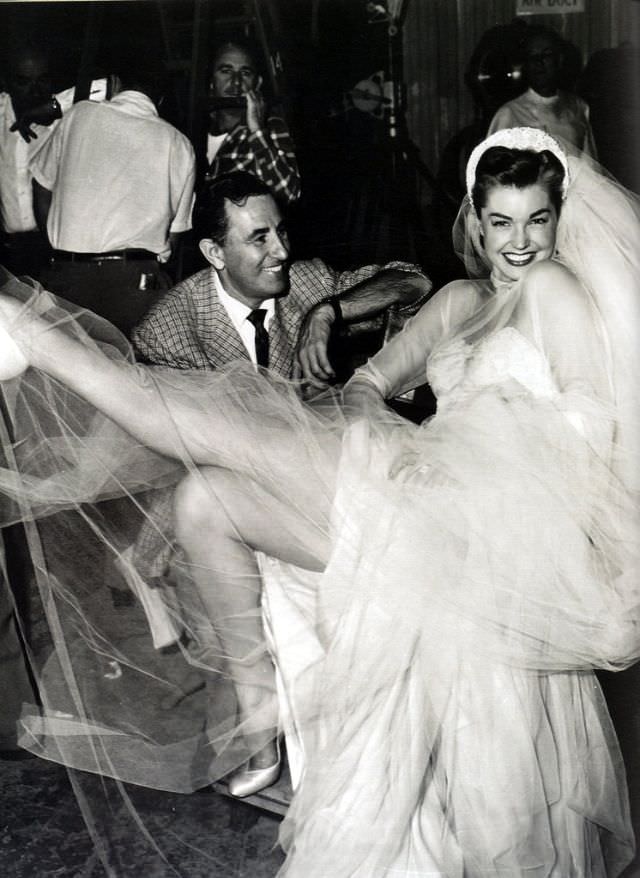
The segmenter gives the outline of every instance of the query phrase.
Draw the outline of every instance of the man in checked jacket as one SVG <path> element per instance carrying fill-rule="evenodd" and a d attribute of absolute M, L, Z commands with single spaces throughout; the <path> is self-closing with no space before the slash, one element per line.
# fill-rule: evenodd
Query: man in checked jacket
<path fill-rule="evenodd" d="M 245 172 L 220 177 L 207 192 L 206 217 L 209 236 L 200 241 L 200 249 L 210 265 L 161 296 L 131 335 L 139 360 L 171 368 L 213 370 L 239 359 L 252 361 L 257 368 L 265 366 L 283 377 L 301 377 L 304 388 L 323 388 L 335 377 L 327 350 L 333 324 L 337 320 L 346 324 L 375 319 L 392 305 L 398 307 L 400 316 L 414 313 L 431 291 L 431 282 L 417 267 L 404 263 L 391 263 L 384 267 L 370 265 L 351 272 L 335 272 L 319 259 L 289 263 L 289 242 L 279 206 L 266 184 Z M 155 491 L 133 551 L 133 564 L 147 586 L 165 584 L 175 546 L 163 539 L 173 516 L 173 489 Z M 178 603 L 187 628 L 193 633 L 199 626 L 188 616 L 188 596 L 178 595 L 170 603 Z M 207 653 L 206 635 L 201 644 L 189 650 L 196 658 Z M 261 315 L 259 327 L 253 316 L 259 311 Z"/>
<path fill-rule="evenodd" d="M 286 378 L 299 377 L 315 388 L 326 386 L 335 376 L 327 353 L 332 324 L 338 319 L 347 325 L 374 319 L 392 305 L 409 314 L 414 312 L 431 291 L 431 283 L 418 267 L 396 261 L 383 267 L 372 265 L 348 272 L 336 272 L 319 259 L 289 262 L 289 245 L 285 224 L 275 199 L 265 184 L 248 173 L 241 172 L 222 176 L 207 190 L 205 220 L 210 233 L 199 244 L 209 267 L 189 277 L 159 298 L 132 333 L 132 339 L 138 358 L 152 364 L 181 369 L 215 369 L 241 358 L 265 366 Z M 256 331 L 249 315 L 256 309 L 264 310 L 264 327 L 269 337 L 269 363 L 260 363 L 255 349 Z"/>

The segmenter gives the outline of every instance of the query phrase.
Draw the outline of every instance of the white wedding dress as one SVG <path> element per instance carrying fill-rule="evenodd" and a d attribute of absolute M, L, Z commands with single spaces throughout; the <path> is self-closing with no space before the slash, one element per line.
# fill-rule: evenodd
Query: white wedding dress
<path fill-rule="evenodd" d="M 390 399 L 428 378 L 438 398 L 437 414 L 419 427 L 386 410 L 344 411 L 336 393 L 305 406 L 291 383 L 240 365 L 213 374 L 140 369 L 119 333 L 85 314 L 73 314 L 47 295 L 9 280 L 3 286 L 83 343 L 120 362 L 167 414 L 166 431 L 173 430 L 172 403 L 212 416 L 205 442 L 220 455 L 219 465 L 240 474 L 268 516 L 270 498 L 293 505 L 302 521 L 331 535 L 331 553 L 325 572 L 304 577 L 295 596 L 277 559 L 262 558 L 270 639 L 278 665 L 278 684 L 300 780 L 280 836 L 288 855 L 280 874 L 289 878 L 609 878 L 620 874 L 634 853 L 622 757 L 593 669 L 621 670 L 640 658 L 640 589 L 636 396 L 638 310 L 638 224 L 610 210 L 606 186 L 599 196 L 562 207 L 570 235 L 590 204 L 612 223 L 606 241 L 590 214 L 570 268 L 583 284 L 577 301 L 557 294 L 565 267 L 544 262 L 531 285 L 477 281 L 456 282 L 437 293 L 357 377 Z M 116 618 L 104 611 L 107 587 L 123 587 L 130 545 L 146 512 L 144 491 L 175 484 L 195 463 L 170 460 L 142 445 L 58 382 L 30 369 L 2 385 L 13 437 L 0 473 L 0 525 L 24 519 L 53 647 L 39 674 L 44 705 L 24 708 L 22 746 L 72 767 L 131 783 L 184 792 L 200 788 L 246 760 L 222 654 L 207 656 L 208 672 L 218 677 L 220 714 L 201 729 L 205 700 L 190 690 L 174 658 L 157 654 L 147 629 L 142 636 L 127 627 L 136 610 Z M 87 776 L 75 788 L 100 851 L 111 851 L 111 790 Z M 163 832 L 152 833 L 125 787 L 119 797 L 158 876 L 180 874 L 181 865 L 163 851 Z M 182 609 L 190 575 L 188 559 L 178 557 L 172 575 Z M 190 635 L 208 620 L 194 603 Z M 330 516 L 309 501 L 322 495 Z M 625 236 L 622 262 L 615 244 Z"/>
<path fill-rule="evenodd" d="M 313 723 L 300 730 L 307 767 L 281 835 L 290 855 L 280 874 L 297 878 L 376 878 L 384 876 L 548 876 L 572 878 L 618 874 L 631 855 L 633 843 L 621 756 L 593 667 L 617 665 L 633 637 L 630 605 L 602 585 L 584 525 L 590 514 L 583 470 L 565 471 L 566 460 L 579 460 L 584 439 L 575 427 L 578 411 L 567 411 L 544 354 L 512 326 L 505 326 L 473 345 L 458 339 L 438 350 L 428 361 L 428 377 L 438 397 L 438 414 L 424 427 L 398 426 L 386 437 L 377 436 L 364 419 L 347 430 L 334 511 L 335 551 L 319 587 L 319 630 L 327 653 L 314 664 Z"/>

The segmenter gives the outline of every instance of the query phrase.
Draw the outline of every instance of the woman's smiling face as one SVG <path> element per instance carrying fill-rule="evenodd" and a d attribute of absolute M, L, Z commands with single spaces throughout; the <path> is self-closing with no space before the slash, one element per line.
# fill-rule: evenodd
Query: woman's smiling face
<path fill-rule="evenodd" d="M 554 252 L 558 217 L 546 186 L 537 183 L 523 188 L 498 185 L 489 190 L 480 218 L 481 230 L 484 237 L 484 249 L 498 280 L 511 281 L 518 280 L 534 262 L 551 258 Z"/>

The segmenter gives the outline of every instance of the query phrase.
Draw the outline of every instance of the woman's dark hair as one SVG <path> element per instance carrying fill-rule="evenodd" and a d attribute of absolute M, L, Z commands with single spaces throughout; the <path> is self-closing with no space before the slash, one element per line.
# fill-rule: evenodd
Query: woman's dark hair
<path fill-rule="evenodd" d="M 522 40 L 518 48 L 523 61 L 526 57 L 526 54 L 534 40 L 539 39 L 546 39 L 553 47 L 558 54 L 561 54 L 565 48 L 566 42 L 558 32 L 552 28 L 542 25 L 529 25 L 524 31 Z"/>
<path fill-rule="evenodd" d="M 213 180 L 202 194 L 200 205 L 200 214 L 199 225 L 207 236 L 220 245 L 224 245 L 228 229 L 228 219 L 225 202 L 229 201 L 238 206 L 243 206 L 249 197 L 273 194 L 266 184 L 248 172 L 236 172 L 223 175 Z"/>
<path fill-rule="evenodd" d="M 564 169 L 560 161 L 552 152 L 545 150 L 539 152 L 496 146 L 488 149 L 481 157 L 477 165 L 475 182 L 472 193 L 473 204 L 478 217 L 486 204 L 488 192 L 495 186 L 513 186 L 522 189 L 537 183 L 547 188 L 552 203 L 559 215 L 562 202 L 562 188 L 564 177 Z"/>

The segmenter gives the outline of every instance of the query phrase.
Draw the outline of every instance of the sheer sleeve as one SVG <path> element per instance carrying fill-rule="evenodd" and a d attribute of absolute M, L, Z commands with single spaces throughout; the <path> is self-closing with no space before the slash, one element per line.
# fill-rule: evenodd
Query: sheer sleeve
<path fill-rule="evenodd" d="M 355 382 L 366 381 L 373 384 L 382 397 L 386 399 L 399 395 L 425 382 L 426 360 L 437 342 L 450 333 L 472 313 L 478 301 L 478 285 L 468 281 L 456 281 L 443 288 L 424 305 L 405 325 L 402 331 L 386 345 L 364 366 L 358 369 L 344 391 L 348 393 Z"/>

